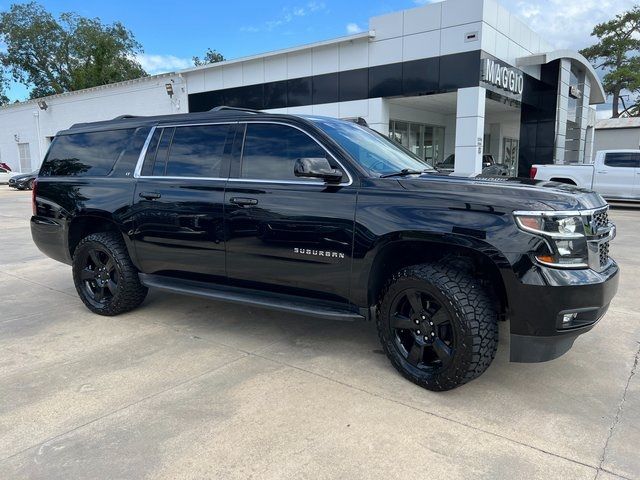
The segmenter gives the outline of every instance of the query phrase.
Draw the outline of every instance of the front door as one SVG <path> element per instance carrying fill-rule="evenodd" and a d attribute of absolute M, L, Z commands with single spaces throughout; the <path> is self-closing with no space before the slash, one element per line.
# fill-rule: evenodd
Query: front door
<path fill-rule="evenodd" d="M 171 275 L 179 273 L 181 278 L 190 277 L 199 280 L 219 281 L 225 277 L 225 250 L 223 224 L 224 190 L 228 175 L 231 148 L 236 124 L 189 125 L 188 126 L 160 127 L 156 129 L 149 144 L 141 171 L 138 176 L 134 201 L 134 232 L 133 239 L 137 260 L 142 272 Z"/>
<path fill-rule="evenodd" d="M 233 158 L 232 173 L 225 194 L 225 229 L 227 233 L 227 270 L 230 281 L 254 288 L 319 297 L 329 300 L 345 301 L 349 294 L 350 272 L 353 244 L 353 234 L 356 199 L 356 188 L 346 170 L 313 138 L 301 130 L 289 125 L 274 123 L 247 123 L 243 149 L 239 144 Z M 325 157 L 345 174 L 340 185 L 329 185 L 321 180 L 295 177 L 293 167 L 296 159 Z"/>

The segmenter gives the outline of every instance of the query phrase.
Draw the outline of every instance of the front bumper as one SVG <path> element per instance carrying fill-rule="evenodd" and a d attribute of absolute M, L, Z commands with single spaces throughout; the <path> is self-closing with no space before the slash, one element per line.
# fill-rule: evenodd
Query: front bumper
<path fill-rule="evenodd" d="M 534 266 L 518 281 L 507 287 L 509 299 L 511 330 L 510 360 L 514 362 L 541 362 L 555 359 L 568 351 L 577 337 L 591 329 L 606 312 L 611 301 L 617 292 L 619 280 L 619 267 L 611 260 L 607 267 L 599 272 L 590 269 L 572 270 L 562 270 L 540 266 Z M 568 314 L 577 317 L 563 329 L 563 317 Z"/>

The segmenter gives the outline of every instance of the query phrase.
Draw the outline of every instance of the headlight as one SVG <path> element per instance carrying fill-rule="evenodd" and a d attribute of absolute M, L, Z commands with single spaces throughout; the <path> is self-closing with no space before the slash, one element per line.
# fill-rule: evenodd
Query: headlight
<path fill-rule="evenodd" d="M 549 254 L 536 255 L 536 259 L 541 263 L 551 266 L 565 268 L 588 268 L 588 251 L 583 218 L 578 215 L 555 215 L 551 212 L 529 213 L 522 213 L 516 212 L 514 214 L 517 224 L 522 230 L 538 235 L 544 238 L 550 250 Z"/>

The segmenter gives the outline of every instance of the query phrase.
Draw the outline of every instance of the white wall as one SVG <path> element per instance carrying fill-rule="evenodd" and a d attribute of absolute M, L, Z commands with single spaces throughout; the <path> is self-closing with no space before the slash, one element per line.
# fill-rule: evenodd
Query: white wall
<path fill-rule="evenodd" d="M 599 129 L 595 131 L 593 153 L 601 150 L 622 149 L 640 149 L 640 128 L 620 128 L 618 129 Z"/>
<path fill-rule="evenodd" d="M 0 109 L 0 157 L 11 166 L 14 171 L 19 171 L 18 143 L 29 143 L 31 155 L 31 169 L 38 168 L 48 146 L 46 137 L 53 137 L 58 131 L 66 129 L 76 123 L 106 120 L 125 114 L 138 115 L 155 115 L 187 112 L 187 99 L 182 77 L 174 75 L 146 78 L 145 79 L 46 98 L 47 110 L 41 110 L 35 102 L 11 105 Z M 171 99 L 166 92 L 165 84 L 173 82 L 174 95 Z M 38 128 L 40 140 L 38 143 Z"/>

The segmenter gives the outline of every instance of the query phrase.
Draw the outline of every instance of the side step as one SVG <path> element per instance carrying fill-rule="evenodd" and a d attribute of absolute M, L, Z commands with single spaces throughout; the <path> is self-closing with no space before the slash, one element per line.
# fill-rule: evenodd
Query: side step
<path fill-rule="evenodd" d="M 365 320 L 364 316 L 359 313 L 355 307 L 344 304 L 314 299 L 310 299 L 283 294 L 270 293 L 258 290 L 248 289 L 223 285 L 218 285 L 195 281 L 172 278 L 159 275 L 145 274 L 140 273 L 139 277 L 142 284 L 147 287 L 160 289 L 169 292 L 218 300 L 260 307 L 268 309 L 298 313 L 309 316 L 346 321 Z"/>

